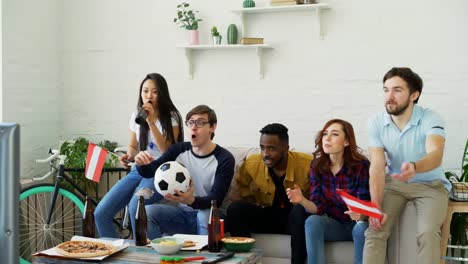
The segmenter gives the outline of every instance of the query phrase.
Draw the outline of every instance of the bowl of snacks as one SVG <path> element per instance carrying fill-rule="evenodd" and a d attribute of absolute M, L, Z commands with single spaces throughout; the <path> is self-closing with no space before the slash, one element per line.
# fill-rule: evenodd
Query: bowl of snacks
<path fill-rule="evenodd" d="M 251 250 L 254 246 L 255 242 L 255 239 L 247 237 L 227 237 L 222 239 L 224 246 L 227 251 L 236 252 L 247 252 Z"/>
<path fill-rule="evenodd" d="M 174 254 L 178 252 L 179 252 L 183 245 L 184 240 L 182 238 L 170 237 L 161 237 L 163 238 L 158 238 L 151 241 L 151 245 L 159 254 L 163 255 L 167 255 Z"/>

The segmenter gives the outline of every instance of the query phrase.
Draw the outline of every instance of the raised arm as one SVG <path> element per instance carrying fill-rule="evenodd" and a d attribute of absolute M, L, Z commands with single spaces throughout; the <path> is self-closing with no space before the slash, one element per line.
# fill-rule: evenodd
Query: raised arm
<path fill-rule="evenodd" d="M 167 151 L 167 150 L 173 143 L 166 138 L 161 131 L 157 128 L 156 123 L 159 118 L 159 113 L 158 111 L 153 109 L 152 105 L 149 105 L 147 109 L 149 113 L 147 118 L 147 122 L 149 126 L 151 134 L 155 140 L 155 142 L 162 154 L 163 153 Z M 174 139 L 177 139 L 180 132 L 180 128 L 177 124 L 177 123 L 174 118 L 171 118 L 172 127 L 171 127 L 174 137 Z"/>
<path fill-rule="evenodd" d="M 172 144 L 167 138 L 163 136 L 163 135 L 159 130 L 154 123 L 150 126 L 150 130 L 156 142 L 155 142 L 158 147 L 163 154 Z M 173 126 L 172 128 L 175 140 L 178 136 L 180 132 L 180 128 L 177 126 Z"/>

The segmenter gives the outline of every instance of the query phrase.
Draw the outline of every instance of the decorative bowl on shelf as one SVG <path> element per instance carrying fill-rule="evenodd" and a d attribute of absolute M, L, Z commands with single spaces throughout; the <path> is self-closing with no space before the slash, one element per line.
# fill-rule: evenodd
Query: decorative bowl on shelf
<path fill-rule="evenodd" d="M 163 255 L 167 255 L 174 254 L 180 251 L 183 245 L 184 240 L 183 238 L 171 237 L 161 237 L 163 238 L 158 238 L 151 241 L 151 245 L 159 254 Z"/>
<path fill-rule="evenodd" d="M 222 239 L 223 244 L 225 248 L 227 251 L 236 252 L 247 252 L 251 250 L 254 246 L 255 242 L 255 239 L 247 237 L 227 237 Z"/>

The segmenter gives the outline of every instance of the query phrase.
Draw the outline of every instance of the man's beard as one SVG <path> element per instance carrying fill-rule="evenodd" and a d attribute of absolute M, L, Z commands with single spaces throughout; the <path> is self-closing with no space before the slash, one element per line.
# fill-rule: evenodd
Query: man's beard
<path fill-rule="evenodd" d="M 396 107 L 394 110 L 390 110 L 388 106 L 389 105 L 386 105 L 386 109 L 387 113 L 391 115 L 398 116 L 404 113 L 408 107 L 410 102 L 409 98 L 405 105 L 403 105 L 399 107 L 397 104 Z"/>

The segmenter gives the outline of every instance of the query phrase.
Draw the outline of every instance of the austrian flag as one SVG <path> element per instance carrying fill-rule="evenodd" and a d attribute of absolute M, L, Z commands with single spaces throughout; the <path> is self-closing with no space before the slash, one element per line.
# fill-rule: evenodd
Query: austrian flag
<path fill-rule="evenodd" d="M 108 152 L 95 144 L 91 143 L 89 143 L 88 148 L 86 166 L 85 173 L 85 177 L 96 182 L 99 182 L 101 177 L 102 171 Z"/>
<path fill-rule="evenodd" d="M 364 201 L 354 197 L 342 190 L 337 190 L 337 195 L 338 193 L 351 211 L 375 218 L 382 219 L 383 215 L 382 213 L 377 207 L 374 203 L 368 201 Z"/>

